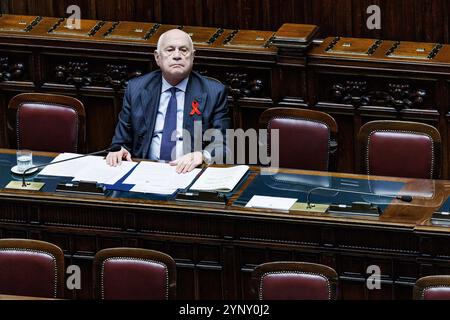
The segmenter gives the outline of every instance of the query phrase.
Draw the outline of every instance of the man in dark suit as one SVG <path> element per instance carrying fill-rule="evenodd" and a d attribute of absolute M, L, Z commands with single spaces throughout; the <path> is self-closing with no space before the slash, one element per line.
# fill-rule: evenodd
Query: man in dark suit
<path fill-rule="evenodd" d="M 114 166 L 119 165 L 123 159 L 130 161 L 132 157 L 169 161 L 171 165 L 177 166 L 177 173 L 183 173 L 188 172 L 204 162 L 211 162 L 212 158 L 216 159 L 225 157 L 225 130 L 230 127 L 230 120 L 228 112 L 226 89 L 219 81 L 204 77 L 192 70 L 195 51 L 190 36 L 186 33 L 178 29 L 172 29 L 162 34 L 158 41 L 157 49 L 154 54 L 156 62 L 160 69 L 140 77 L 130 80 L 124 97 L 122 109 L 111 145 L 119 145 L 123 148 L 118 152 L 110 152 L 107 157 L 107 164 Z M 215 130 L 212 135 L 215 139 L 206 147 L 203 136 L 208 129 Z M 223 139 L 217 138 L 221 134 Z"/>

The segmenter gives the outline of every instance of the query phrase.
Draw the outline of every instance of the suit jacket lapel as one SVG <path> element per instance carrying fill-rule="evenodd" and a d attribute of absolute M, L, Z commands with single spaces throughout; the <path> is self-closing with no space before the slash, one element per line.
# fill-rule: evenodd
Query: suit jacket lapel
<path fill-rule="evenodd" d="M 194 121 L 201 121 L 203 116 L 196 114 L 191 116 L 190 114 L 193 109 L 192 106 L 193 102 L 196 101 L 198 102 L 198 108 L 201 114 L 203 111 L 204 107 L 207 100 L 207 93 L 201 91 L 200 85 L 196 83 L 196 79 L 191 76 L 190 80 L 187 87 L 185 95 L 184 111 L 183 118 L 183 128 L 191 133 L 191 137 L 193 137 Z"/>
<path fill-rule="evenodd" d="M 145 157 L 148 153 L 150 146 L 154 129 L 160 99 L 162 82 L 161 81 L 161 75 L 160 75 L 153 78 L 148 84 L 146 88 L 142 92 L 140 96 L 141 100 L 141 104 L 140 106 L 144 118 L 145 130 L 143 133 L 146 136 L 143 140 L 143 156 Z"/>

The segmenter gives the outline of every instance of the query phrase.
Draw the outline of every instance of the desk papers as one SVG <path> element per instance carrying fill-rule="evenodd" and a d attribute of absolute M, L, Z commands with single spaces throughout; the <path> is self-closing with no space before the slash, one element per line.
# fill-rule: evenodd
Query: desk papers
<path fill-rule="evenodd" d="M 114 167 L 107 165 L 104 157 L 98 156 L 87 156 L 85 157 L 56 164 L 49 165 L 42 170 L 39 174 L 40 175 L 66 177 L 74 177 L 73 181 L 93 181 L 104 184 L 114 184 L 134 167 L 138 163 L 134 162 L 123 161 L 120 166 Z M 71 153 L 62 153 L 55 158 L 52 162 L 60 161 L 77 157 L 82 155 Z"/>
<path fill-rule="evenodd" d="M 260 196 L 254 195 L 250 200 L 245 207 L 270 209 L 287 211 L 297 202 L 297 198 L 288 198 L 276 197 L 264 196 Z"/>
<path fill-rule="evenodd" d="M 197 180 L 194 184 L 189 190 L 206 191 L 212 191 L 231 192 L 249 169 L 249 167 L 245 165 L 241 165 L 239 166 L 231 167 L 227 168 L 213 167 L 208 167 Z"/>
<path fill-rule="evenodd" d="M 124 184 L 136 185 L 129 191 L 135 192 L 165 194 L 172 194 L 179 189 L 184 189 L 189 186 L 202 169 L 195 169 L 188 173 L 182 174 L 184 173 L 178 174 L 176 171 L 176 166 L 172 166 L 168 163 L 148 162 L 140 162 L 131 174 L 125 179 Z"/>

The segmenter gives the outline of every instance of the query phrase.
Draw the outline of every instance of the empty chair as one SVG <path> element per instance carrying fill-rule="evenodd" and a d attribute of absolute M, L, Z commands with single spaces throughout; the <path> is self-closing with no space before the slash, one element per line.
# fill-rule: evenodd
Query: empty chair
<path fill-rule="evenodd" d="M 423 277 L 417 280 L 414 287 L 413 296 L 414 300 L 450 300 L 450 275 L 436 275 L 434 276 L 429 276 Z"/>
<path fill-rule="evenodd" d="M 260 265 L 256 267 L 252 274 L 253 291 L 257 294 L 260 300 L 336 300 L 338 276 L 334 269 L 324 265 L 311 263 L 297 262 L 268 262 Z"/>
<path fill-rule="evenodd" d="M 52 152 L 84 152 L 85 142 L 85 112 L 83 104 L 78 100 L 72 97 L 52 94 L 32 93 L 24 93 L 16 96 L 11 99 L 8 106 L 9 112 L 9 129 L 11 137 L 15 137 L 17 142 L 17 149 L 27 149 Z"/>
<path fill-rule="evenodd" d="M 0 294 L 27 296 L 50 298 L 62 298 L 64 287 L 64 256 L 62 250 L 57 246 L 47 242 L 35 240 L 21 239 L 0 239 Z"/>
<path fill-rule="evenodd" d="M 135 248 L 113 248 L 109 249 L 103 249 L 96 254 L 94 262 L 94 269 L 95 273 L 94 280 L 95 290 L 97 299 L 114 300 L 161 300 L 174 299 L 176 295 L 176 265 L 174 260 L 168 255 L 158 251 Z"/>
<path fill-rule="evenodd" d="M 335 168 L 335 155 L 337 148 L 336 135 L 337 137 L 337 124 L 333 117 L 323 112 L 312 110 L 292 108 L 270 108 L 262 113 L 260 119 L 260 127 L 268 130 L 268 155 L 276 151 L 270 140 L 270 130 L 279 129 L 279 167 L 309 170 L 327 171 Z"/>
<path fill-rule="evenodd" d="M 369 175 L 375 175 L 430 179 L 439 177 L 441 138 L 438 130 L 432 126 L 426 124 L 414 122 L 383 120 L 369 122 L 361 127 L 358 135 L 358 139 L 362 154 L 362 162 L 363 172 Z"/>

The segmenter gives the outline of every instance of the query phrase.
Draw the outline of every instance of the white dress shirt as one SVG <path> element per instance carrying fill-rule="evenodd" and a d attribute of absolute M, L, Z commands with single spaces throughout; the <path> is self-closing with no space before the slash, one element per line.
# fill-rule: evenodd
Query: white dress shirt
<path fill-rule="evenodd" d="M 170 89 L 172 87 L 162 76 L 162 84 L 160 102 L 158 110 L 150 148 L 150 160 L 160 160 L 160 154 L 162 135 L 165 119 L 165 117 L 171 95 Z M 176 94 L 177 102 L 177 116 L 176 135 L 177 139 L 176 144 L 176 159 L 183 155 L 183 144 L 182 137 L 185 93 L 189 77 L 183 80 L 175 86 L 178 89 Z"/>

